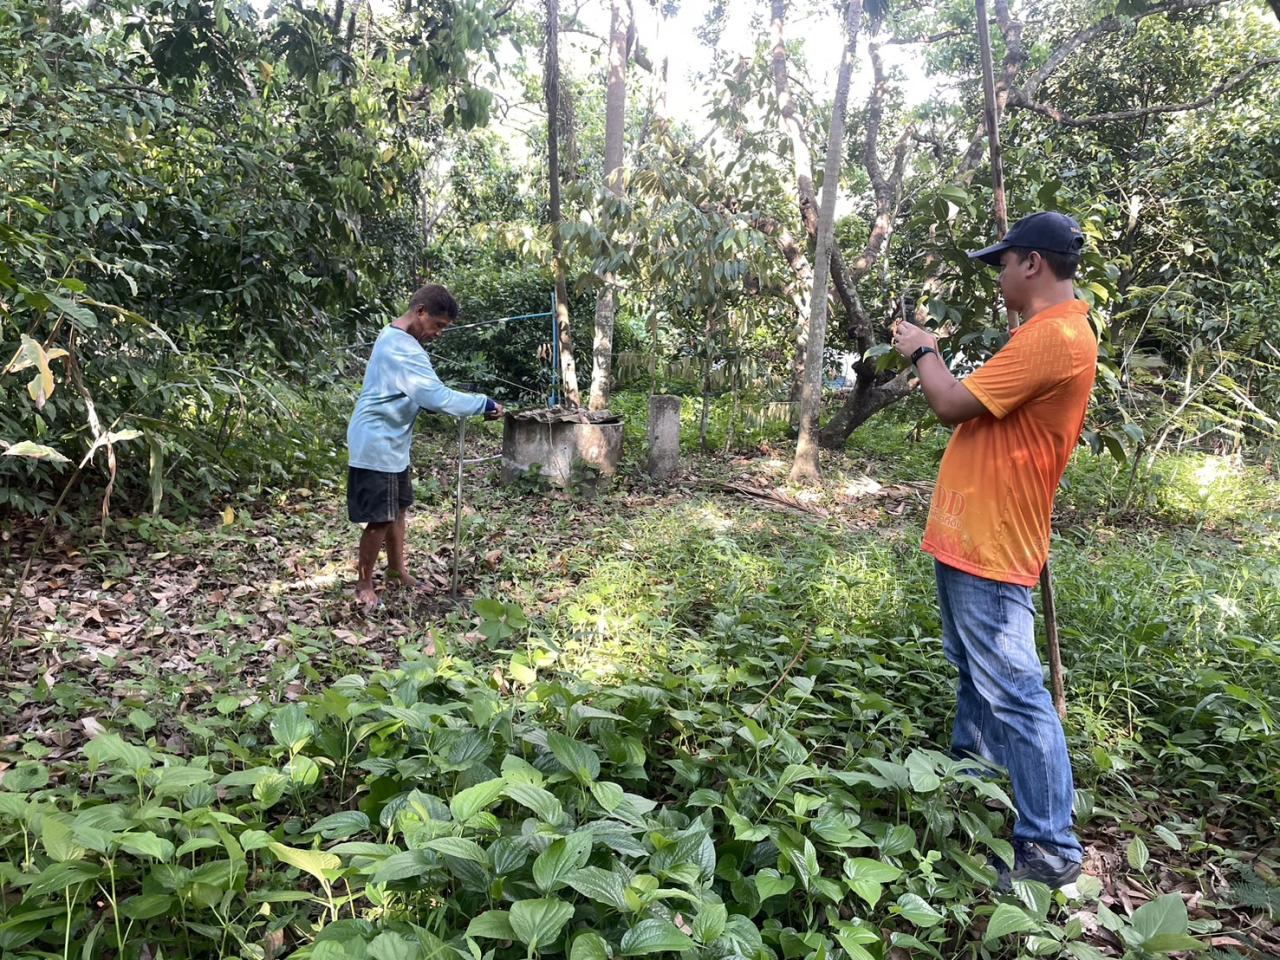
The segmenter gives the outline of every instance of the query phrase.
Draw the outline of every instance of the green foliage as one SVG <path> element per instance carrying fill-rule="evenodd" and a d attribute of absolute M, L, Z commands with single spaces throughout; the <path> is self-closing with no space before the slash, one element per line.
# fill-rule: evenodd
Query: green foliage
<path fill-rule="evenodd" d="M 488 96 L 468 80 L 471 60 L 495 41 L 494 23 L 483 7 L 444 0 L 380 22 L 378 44 L 353 45 L 349 26 L 302 5 L 287 5 L 260 16 L 248 5 L 169 0 L 144 5 L 122 0 L 51 20 L 46 4 L 21 0 L 0 12 L 0 124 L 5 128 L 0 167 L 6 190 L 0 201 L 0 343 L 5 359 L 37 342 L 55 362 L 38 396 L 9 364 L 0 380 L 0 434 L 8 445 L 29 439 L 74 461 L 104 445 L 110 478 L 126 493 L 242 489 L 333 467 L 313 450 L 315 426 L 295 421 L 301 404 L 295 387 L 322 388 L 333 376 L 335 351 L 401 306 L 416 248 L 414 201 L 404 186 L 415 184 L 431 143 L 444 134 L 431 109 L 465 127 L 484 120 Z M 39 458 L 12 451 L 0 465 L 9 509 L 42 513 L 66 479 Z M 99 441 L 124 427 L 142 430 L 147 442 L 119 452 Z M 414 29 L 430 25 L 430 42 L 413 39 Z"/>

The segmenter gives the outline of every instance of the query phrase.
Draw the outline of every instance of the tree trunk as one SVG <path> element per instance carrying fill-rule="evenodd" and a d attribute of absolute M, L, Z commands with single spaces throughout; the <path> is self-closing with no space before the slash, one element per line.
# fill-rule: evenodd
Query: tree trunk
<path fill-rule="evenodd" d="M 779 106 L 779 129 L 791 144 L 794 180 L 797 186 L 797 203 L 806 236 L 816 238 L 818 217 L 812 178 L 812 159 L 790 90 L 785 43 L 785 23 L 787 0 L 771 0 L 771 28 L 774 44 L 771 54 L 771 68 Z M 792 403 L 791 426 L 796 430 L 799 426 L 799 401 L 803 386 L 811 310 L 812 270 L 803 247 L 797 247 L 789 259 L 793 272 L 801 281 L 796 297 L 795 354 L 789 399 Z"/>
<path fill-rule="evenodd" d="M 581 400 L 574 359 L 570 318 L 567 306 L 568 297 L 560 233 L 561 216 L 558 144 L 558 125 L 560 98 L 558 52 L 558 0 L 546 0 L 546 74 L 545 89 L 548 119 L 548 168 L 551 236 L 559 328 L 559 346 L 562 382 L 565 396 L 574 406 L 581 406 Z"/>
<path fill-rule="evenodd" d="M 790 476 L 791 481 L 810 481 L 819 479 L 819 419 L 828 304 L 827 289 L 831 273 L 831 255 L 834 239 L 835 206 L 842 161 L 845 114 L 861 11 L 861 0 L 847 0 L 844 21 L 846 40 L 838 75 L 824 169 L 824 182 L 818 218 L 818 231 L 805 366 L 804 387 L 800 400 L 800 432 Z"/>
<path fill-rule="evenodd" d="M 606 100 L 605 137 L 603 176 L 605 188 L 616 197 L 623 193 L 623 168 L 626 97 L 626 77 L 628 17 L 623 7 L 624 0 L 612 0 L 610 38 Z M 593 366 L 589 402 L 590 410 L 602 410 L 608 406 L 617 298 L 613 275 L 609 274 L 597 295 L 593 349 Z M 609 217 L 607 209 L 602 219 L 605 234 L 609 237 Z"/>
<path fill-rule="evenodd" d="M 909 371 L 904 371 L 886 383 L 876 385 L 872 377 L 859 374 L 856 379 L 856 386 L 849 398 L 833 416 L 818 434 L 818 441 L 824 449 L 840 449 L 854 430 L 881 410 L 899 400 L 910 392 L 912 378 Z"/>

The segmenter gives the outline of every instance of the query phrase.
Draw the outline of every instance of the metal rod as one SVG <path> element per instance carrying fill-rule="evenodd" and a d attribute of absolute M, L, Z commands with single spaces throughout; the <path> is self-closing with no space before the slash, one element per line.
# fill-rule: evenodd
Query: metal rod
<path fill-rule="evenodd" d="M 560 373 L 559 338 L 559 324 L 557 294 L 553 289 L 551 303 L 552 308 L 551 312 L 552 344 L 551 353 L 552 371 L 551 388 L 548 405 L 550 407 L 556 407 Z"/>
<path fill-rule="evenodd" d="M 444 330 L 442 335 L 466 329 L 508 322 L 513 322 L 522 320 L 546 318 L 550 314 L 544 312 L 498 318 L 457 325 L 451 325 Z"/>
<path fill-rule="evenodd" d="M 463 501 L 463 471 L 465 459 L 465 442 L 467 417 L 459 417 L 459 442 L 454 533 L 452 567 L 451 590 L 450 597 L 456 600 L 458 596 L 460 553 Z"/>

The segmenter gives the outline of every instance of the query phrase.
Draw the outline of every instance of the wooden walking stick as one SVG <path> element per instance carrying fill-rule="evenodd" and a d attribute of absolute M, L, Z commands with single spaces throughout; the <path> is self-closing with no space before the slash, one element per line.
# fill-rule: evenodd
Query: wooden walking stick
<path fill-rule="evenodd" d="M 987 131 L 993 184 L 994 210 L 998 239 L 1003 238 L 1008 229 L 1008 220 L 994 81 L 994 75 L 986 0 L 975 0 L 984 94 L 984 123 Z M 1050 565 L 1047 557 L 1040 578 L 1053 699 L 1059 716 L 1065 719 L 1066 709 L 1063 673 Z M 1019 326 L 1020 320 L 1015 311 L 1007 311 L 1008 327 L 1011 332 Z"/>

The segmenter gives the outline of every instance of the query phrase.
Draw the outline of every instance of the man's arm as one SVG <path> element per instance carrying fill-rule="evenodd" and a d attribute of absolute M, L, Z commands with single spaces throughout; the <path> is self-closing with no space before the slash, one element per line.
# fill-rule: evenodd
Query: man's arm
<path fill-rule="evenodd" d="M 916 364 L 916 371 L 926 400 L 937 416 L 945 425 L 953 426 L 988 412 L 987 408 L 950 372 L 938 351 L 936 338 L 927 331 L 907 321 L 901 321 L 894 330 L 893 347 L 908 360 L 916 350 L 923 347 L 931 351 L 920 357 Z"/>

